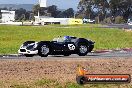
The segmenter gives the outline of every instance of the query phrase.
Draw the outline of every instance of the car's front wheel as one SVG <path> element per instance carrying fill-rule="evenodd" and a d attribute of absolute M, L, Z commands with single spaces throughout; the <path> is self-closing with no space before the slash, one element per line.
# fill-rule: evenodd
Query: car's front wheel
<path fill-rule="evenodd" d="M 49 55 L 50 49 L 48 45 L 46 44 L 42 44 L 39 48 L 38 52 L 39 56 L 43 57 L 47 57 Z"/>
<path fill-rule="evenodd" d="M 86 56 L 88 52 L 88 46 L 85 44 L 80 44 L 79 46 L 78 55 L 81 56 Z"/>

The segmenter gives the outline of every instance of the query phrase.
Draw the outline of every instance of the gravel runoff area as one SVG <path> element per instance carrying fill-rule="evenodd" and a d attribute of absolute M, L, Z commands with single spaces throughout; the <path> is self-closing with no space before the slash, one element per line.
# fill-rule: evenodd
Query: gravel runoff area
<path fill-rule="evenodd" d="M 10 83 L 15 82 L 25 83 L 32 82 L 39 79 L 48 79 L 59 80 L 57 81 L 62 83 L 69 82 L 76 82 L 75 80 L 77 68 L 77 65 L 80 65 L 86 68 L 90 74 L 128 74 L 132 75 L 132 59 L 131 57 L 129 58 L 125 58 L 101 59 L 93 59 L 95 58 L 89 59 L 83 59 L 85 58 L 79 59 L 81 58 L 77 59 L 66 59 L 66 58 L 59 60 L 61 59 L 34 59 L 30 58 L 24 59 L 3 59 L 0 60 L 0 82 L 5 82 L 9 87 Z"/>

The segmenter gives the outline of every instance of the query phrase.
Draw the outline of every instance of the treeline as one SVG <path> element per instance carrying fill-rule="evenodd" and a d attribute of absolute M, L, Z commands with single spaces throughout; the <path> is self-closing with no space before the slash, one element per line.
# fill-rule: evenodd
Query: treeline
<path fill-rule="evenodd" d="M 107 23 L 122 23 L 126 22 L 129 17 L 132 16 L 132 0 L 81 0 L 78 5 L 78 10 L 77 17 L 81 18 L 85 17 L 87 18 L 96 19 L 97 24 L 98 23 L 102 22 Z"/>
<path fill-rule="evenodd" d="M 59 10 L 56 5 L 54 5 L 47 7 L 41 7 L 41 9 L 39 5 L 35 5 L 33 8 L 33 11 L 34 15 L 37 15 L 39 10 L 41 16 L 44 16 L 42 15 L 47 16 L 55 17 L 56 19 L 56 17 L 60 18 L 64 17 L 62 18 L 70 18 L 74 16 L 74 10 L 71 8 L 68 9 L 63 11 L 64 10 Z"/>
<path fill-rule="evenodd" d="M 34 5 L 33 9 L 31 10 L 33 11 L 25 11 L 27 10 L 22 8 L 16 9 L 8 8 L 4 7 L 6 8 L 0 8 L 0 10 L 10 10 L 11 12 L 11 10 L 15 11 L 15 15 L 16 13 L 15 18 L 17 21 L 28 20 L 34 20 L 34 16 L 37 16 L 38 14 L 38 10 L 40 12 L 40 16 L 49 16 L 53 17 L 57 18 L 55 17 L 62 18 L 69 18 L 74 17 L 74 10 L 71 8 L 70 8 L 66 10 L 60 10 L 56 7 L 58 6 L 53 5 L 45 8 L 43 7 L 39 8 L 41 7 L 38 5 Z M 0 17 L 1 19 L 1 14 Z"/>

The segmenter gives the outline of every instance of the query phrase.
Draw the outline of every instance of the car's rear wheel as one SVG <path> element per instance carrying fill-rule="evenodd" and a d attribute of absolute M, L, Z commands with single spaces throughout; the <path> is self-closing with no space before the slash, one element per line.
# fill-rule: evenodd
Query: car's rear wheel
<path fill-rule="evenodd" d="M 48 45 L 47 44 L 43 44 L 39 47 L 38 54 L 42 57 L 47 57 L 49 55 L 50 49 Z"/>
<path fill-rule="evenodd" d="M 88 52 L 88 46 L 85 44 L 80 44 L 79 46 L 78 55 L 81 56 L 86 56 Z"/>
<path fill-rule="evenodd" d="M 33 57 L 35 55 L 33 54 L 25 54 L 26 57 Z"/>

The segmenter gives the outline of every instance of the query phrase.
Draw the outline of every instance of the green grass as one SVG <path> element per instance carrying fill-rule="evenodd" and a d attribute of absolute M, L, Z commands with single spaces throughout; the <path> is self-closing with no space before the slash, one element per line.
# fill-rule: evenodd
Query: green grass
<path fill-rule="evenodd" d="M 39 87 L 44 87 L 42 88 L 50 87 L 59 88 L 63 88 L 61 84 L 54 80 L 46 79 L 39 79 L 41 80 L 37 80 L 34 84 L 35 84 L 34 87 L 36 86 Z"/>
<path fill-rule="evenodd" d="M 54 37 L 68 35 L 79 37 L 82 37 L 91 39 L 95 41 L 96 42 L 94 50 L 100 49 L 108 49 L 123 48 L 132 47 L 132 32 L 124 32 L 123 30 L 117 29 L 112 29 L 100 28 L 96 27 L 99 25 L 86 25 L 62 26 L 56 25 L 46 26 L 2 26 L 1 24 L 0 29 L 0 54 L 6 54 L 13 53 L 17 53 L 17 51 L 22 43 L 29 40 L 41 41 L 42 40 L 52 40 Z"/>
<path fill-rule="evenodd" d="M 39 79 L 41 80 L 37 80 L 30 83 L 25 83 L 27 82 L 23 83 L 18 83 L 20 82 L 15 83 L 11 82 L 10 84 L 4 84 L 4 82 L 1 86 L 0 84 L 0 88 L 132 88 L 132 85 L 130 84 L 90 84 L 80 85 L 76 83 L 70 82 L 64 83 L 60 83 L 56 81 L 58 80 L 43 79 Z"/>

